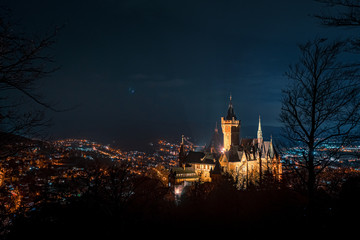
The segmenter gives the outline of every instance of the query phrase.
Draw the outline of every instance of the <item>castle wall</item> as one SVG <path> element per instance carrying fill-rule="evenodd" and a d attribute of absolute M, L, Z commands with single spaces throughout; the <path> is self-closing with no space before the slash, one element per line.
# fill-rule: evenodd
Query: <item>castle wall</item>
<path fill-rule="evenodd" d="M 239 146 L 240 136 L 240 121 L 233 118 L 232 120 L 225 120 L 222 116 L 221 121 L 221 123 L 223 135 L 224 142 L 223 146 L 225 151 L 228 151 L 232 145 L 235 146 Z"/>

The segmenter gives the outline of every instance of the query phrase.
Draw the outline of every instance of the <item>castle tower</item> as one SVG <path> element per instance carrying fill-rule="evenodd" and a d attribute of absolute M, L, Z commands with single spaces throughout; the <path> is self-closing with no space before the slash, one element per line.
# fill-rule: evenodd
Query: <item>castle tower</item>
<path fill-rule="evenodd" d="M 230 100 L 226 118 L 222 117 L 221 116 L 221 121 L 222 131 L 224 136 L 223 141 L 223 146 L 225 151 L 229 150 L 231 146 L 239 146 L 240 136 L 240 121 L 238 120 L 237 119 L 235 114 L 234 111 L 232 103 L 232 98 L 230 94 Z"/>
<path fill-rule="evenodd" d="M 259 114 L 259 122 L 257 134 L 258 145 L 261 146 L 263 142 L 263 139 L 261 125 L 261 119 Z"/>
<path fill-rule="evenodd" d="M 182 139 L 179 152 L 179 165 L 181 168 L 184 164 L 184 162 L 186 155 L 184 147 L 184 135 L 182 135 Z"/>

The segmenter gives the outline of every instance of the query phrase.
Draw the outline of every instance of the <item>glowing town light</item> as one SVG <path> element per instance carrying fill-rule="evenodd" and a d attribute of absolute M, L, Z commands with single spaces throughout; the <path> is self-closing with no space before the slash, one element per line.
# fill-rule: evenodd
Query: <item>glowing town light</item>
<path fill-rule="evenodd" d="M 174 188 L 174 192 L 176 197 L 180 197 L 183 191 L 183 188 L 185 188 L 181 185 L 175 185 Z"/>

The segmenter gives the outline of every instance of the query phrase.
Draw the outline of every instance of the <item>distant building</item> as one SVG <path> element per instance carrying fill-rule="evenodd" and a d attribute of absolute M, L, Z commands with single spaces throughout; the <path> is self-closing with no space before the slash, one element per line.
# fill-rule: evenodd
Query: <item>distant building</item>
<path fill-rule="evenodd" d="M 185 182 L 192 182 L 199 181 L 199 177 L 196 173 L 193 167 L 173 167 L 172 170 L 172 175 L 171 177 L 173 181 L 172 182 L 174 185 L 181 184 Z"/>
<path fill-rule="evenodd" d="M 219 133 L 217 126 L 217 122 L 211 139 L 209 144 L 206 148 L 205 150 L 206 152 L 215 153 L 221 153 L 223 149 L 223 142 L 222 138 L 221 133 Z"/>
<path fill-rule="evenodd" d="M 222 174 L 228 174 L 234 178 L 240 187 L 245 188 L 251 184 L 259 184 L 264 178 L 264 176 L 271 176 L 275 179 L 281 179 L 282 169 L 279 155 L 274 146 L 271 137 L 270 141 L 264 141 L 261 126 L 261 120 L 259 115 L 257 138 L 251 139 L 240 139 L 241 121 L 237 119 L 232 103 L 232 98 L 230 95 L 230 101 L 226 117 L 221 117 L 221 125 L 223 136 L 223 142 L 221 145 L 221 137 L 216 126 L 215 130 L 209 145 L 203 152 L 188 151 L 187 154 L 184 150 L 184 139 L 182 139 L 179 155 L 179 167 L 172 169 L 170 176 L 171 182 L 175 184 L 198 181 L 203 182 L 210 182 Z"/>

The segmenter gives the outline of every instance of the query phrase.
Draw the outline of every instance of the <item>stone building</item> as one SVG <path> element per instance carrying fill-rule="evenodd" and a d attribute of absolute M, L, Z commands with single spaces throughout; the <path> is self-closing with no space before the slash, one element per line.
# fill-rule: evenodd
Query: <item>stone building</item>
<path fill-rule="evenodd" d="M 282 172 L 282 168 L 279 155 L 276 150 L 271 139 L 268 141 L 264 141 L 262 132 L 260 115 L 258 125 L 257 138 L 252 139 L 244 138 L 240 139 L 241 121 L 237 119 L 232 103 L 231 95 L 226 117 L 221 117 L 221 127 L 223 135 L 222 148 L 219 143 L 219 139 L 217 127 L 215 129 L 213 137 L 208 147 L 202 152 L 190 151 L 186 153 L 183 147 L 183 141 L 180 149 L 179 158 L 179 167 L 171 170 L 172 177 L 177 179 L 172 182 L 190 182 L 185 177 L 181 179 L 182 170 L 193 176 L 197 175 L 197 179 L 191 177 L 190 181 L 210 182 L 212 181 L 211 173 L 217 174 L 217 177 L 219 173 L 231 175 L 237 183 L 239 188 L 245 188 L 251 184 L 257 184 L 261 183 L 265 176 L 270 176 L 274 179 L 280 180 Z"/>

